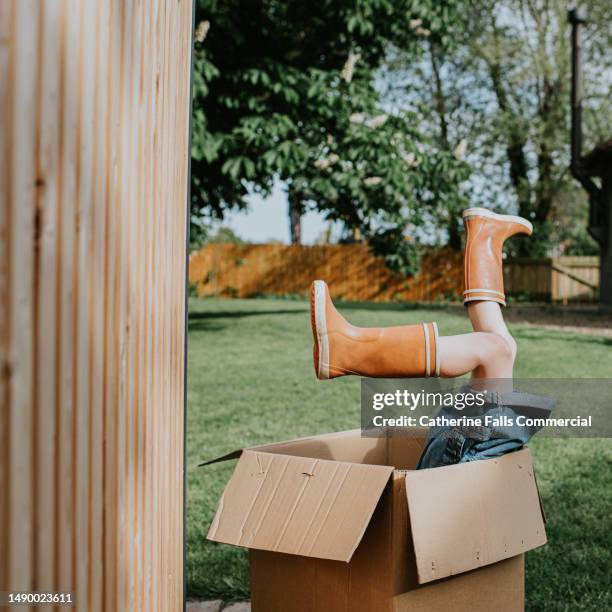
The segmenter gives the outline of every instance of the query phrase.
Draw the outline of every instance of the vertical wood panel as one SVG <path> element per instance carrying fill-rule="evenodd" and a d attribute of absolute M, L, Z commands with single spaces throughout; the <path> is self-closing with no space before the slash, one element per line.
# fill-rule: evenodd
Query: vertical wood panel
<path fill-rule="evenodd" d="M 8 372 L 8 417 L 9 421 L 7 446 L 9 455 L 8 518 L 8 533 L 1 538 L 11 552 L 8 565 L 8 581 L 18 589 L 32 589 L 34 584 L 34 525 L 33 490 L 34 463 L 33 434 L 34 336 L 33 332 L 34 314 L 34 236 L 36 212 L 35 203 L 35 177 L 32 170 L 36 167 L 36 136 L 35 132 L 36 100 L 36 72 L 31 70 L 37 61 L 38 19 L 36 2 L 30 0 L 16 3 L 12 9 L 10 64 L 8 68 L 13 90 L 9 92 L 9 112 L 4 118 L 10 122 L 2 128 L 9 134 L 8 161 L 9 199 L 8 218 L 8 280 L 4 296 L 8 303 L 8 359 L 4 370 Z M 13 38 L 14 31 L 28 31 L 28 36 Z"/>
<path fill-rule="evenodd" d="M 7 537 L 10 519 L 8 498 L 10 482 L 9 477 L 10 458 L 8 453 L 9 409 L 10 396 L 9 391 L 10 369 L 9 353 L 10 343 L 10 327 L 8 302 L 9 280 L 8 264 L 9 260 L 9 247 L 10 219 L 8 206 L 0 206 L 0 286 L 6 289 L 0 299 L 0 401 L 3 408 L 0 412 L 0 534 L 3 538 Z M 0 129 L 0 198 L 2 203 L 7 202 L 11 197 L 10 184 L 10 138 L 7 129 Z M 13 19 L 12 14 L 14 6 L 0 2 L 0 40 L 5 41 L 9 40 Z M 0 44 L 0 75 L 10 75 L 11 60 L 10 47 L 6 44 Z M 8 117 L 11 106 L 8 88 L 0 86 L 0 117 Z M 0 584 L 6 584 L 8 580 L 8 560 L 6 555 L 0 554 Z"/>
<path fill-rule="evenodd" d="M 76 591 L 77 611 L 181 610 L 183 594 L 183 539 L 184 265 L 187 202 L 192 1 L 182 0 L 5 0 L 0 5 L 0 197 L 0 396 L 2 403 L 0 418 L 0 589 Z"/>
<path fill-rule="evenodd" d="M 56 474 L 54 458 L 57 450 L 56 395 L 55 391 L 57 330 L 56 325 L 57 266 L 56 229 L 58 224 L 59 154 L 59 83 L 60 49 L 58 32 L 59 24 L 59 1 L 47 3 L 40 8 L 39 27 L 40 36 L 38 62 L 37 123 L 37 206 L 39 233 L 36 255 L 36 335 L 35 362 L 37 377 L 35 392 L 36 424 L 36 482 L 35 501 L 36 523 L 36 586 L 55 583 L 55 555 L 57 536 L 55 527 L 56 513 Z"/>
<path fill-rule="evenodd" d="M 106 148 L 99 145 L 105 142 L 108 127 L 107 96 L 108 64 L 107 60 L 112 31 L 107 27 L 109 10 L 108 2 L 98 2 L 96 8 L 96 30 L 94 101 L 93 178 L 94 191 L 93 198 L 92 251 L 90 255 L 91 267 L 90 289 L 92 297 L 92 312 L 89 327 L 90 344 L 89 359 L 91 401 L 89 443 L 89 466 L 91 496 L 89 502 L 90 589 L 87 608 L 93 612 L 104 611 L 104 517 L 103 504 L 99 501 L 104 499 L 104 466 L 103 462 L 105 406 L 104 395 L 104 322 L 105 302 L 104 279 L 106 223 Z"/>

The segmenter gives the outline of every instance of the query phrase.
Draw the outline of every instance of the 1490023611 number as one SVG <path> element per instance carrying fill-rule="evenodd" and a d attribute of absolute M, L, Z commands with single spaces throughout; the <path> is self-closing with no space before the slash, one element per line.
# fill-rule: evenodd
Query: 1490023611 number
<path fill-rule="evenodd" d="M 0 606 L 5 605 L 10 605 L 14 606 L 23 605 L 49 605 L 47 604 L 70 606 L 74 605 L 75 601 L 74 593 L 70 592 L 52 592 L 46 591 L 37 592 L 23 591 L 6 591 L 0 593 Z"/>

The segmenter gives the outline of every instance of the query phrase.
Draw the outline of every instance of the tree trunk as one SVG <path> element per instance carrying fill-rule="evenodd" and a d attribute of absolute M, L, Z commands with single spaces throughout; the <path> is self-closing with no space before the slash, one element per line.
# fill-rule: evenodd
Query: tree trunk
<path fill-rule="evenodd" d="M 301 244 L 302 239 L 301 230 L 301 218 L 303 211 L 302 203 L 299 195 L 290 189 L 288 193 L 289 224 L 291 244 Z"/>
<path fill-rule="evenodd" d="M 439 56 L 439 51 L 432 42 L 430 45 L 430 54 L 432 73 L 434 77 L 433 82 L 433 95 L 435 103 L 435 108 L 438 115 L 440 132 L 439 135 L 441 146 L 447 152 L 451 153 L 452 149 L 449 138 L 448 129 L 447 106 L 441 73 L 441 59 Z M 460 211 L 457 211 L 449 210 L 449 221 L 447 226 L 448 236 L 448 246 L 454 250 L 460 251 L 462 247 L 460 220 Z"/>
<path fill-rule="evenodd" d="M 601 246 L 600 273 L 600 307 L 607 312 L 612 312 L 612 171 L 602 177 L 602 186 L 600 194 L 600 202 L 602 207 L 604 207 L 604 215 L 606 220 L 605 227 L 606 234 L 604 242 Z"/>
<path fill-rule="evenodd" d="M 507 158 L 509 163 L 509 170 L 511 182 L 517 196 L 519 208 L 519 215 L 524 217 L 529 218 L 531 210 L 531 187 L 528 175 L 528 165 L 525 152 L 526 144 L 526 138 L 517 124 L 516 117 L 511 121 L 507 136 L 506 149 Z M 496 64 L 489 64 L 489 72 L 493 87 L 500 110 L 504 113 L 511 114 L 512 112 L 503 83 L 500 66 Z"/>
<path fill-rule="evenodd" d="M 440 71 L 440 61 L 437 55 L 438 52 L 432 43 L 430 46 L 430 55 L 432 71 L 434 78 L 434 96 L 436 111 L 438 113 L 440 132 L 440 138 L 443 145 L 449 153 L 451 149 L 448 136 L 448 127 L 446 103 Z"/>
<path fill-rule="evenodd" d="M 460 217 L 459 215 L 453 215 L 449 221 L 448 230 L 449 237 L 448 238 L 448 243 L 449 247 L 459 252 L 462 248 L 461 233 L 459 221 Z"/>

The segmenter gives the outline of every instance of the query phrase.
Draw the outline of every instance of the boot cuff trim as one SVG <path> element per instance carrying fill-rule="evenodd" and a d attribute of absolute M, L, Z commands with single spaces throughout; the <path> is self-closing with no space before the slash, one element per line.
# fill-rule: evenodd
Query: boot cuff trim
<path fill-rule="evenodd" d="M 423 327 L 425 343 L 425 376 L 428 377 L 430 376 L 430 358 L 431 352 L 428 325 L 427 323 L 422 323 Z"/>
<path fill-rule="evenodd" d="M 468 289 L 464 291 L 463 290 L 463 295 L 471 294 L 476 293 L 488 293 L 500 296 L 501 298 L 505 298 L 505 294 L 501 292 L 496 290 L 486 289 Z"/>
<path fill-rule="evenodd" d="M 440 374 L 440 363 L 439 340 L 439 335 L 437 323 L 433 321 L 432 326 L 434 331 L 435 347 L 434 346 L 435 354 L 435 371 L 434 376 L 439 378 Z"/>
<path fill-rule="evenodd" d="M 472 296 L 464 298 L 463 304 L 465 305 L 470 302 L 483 301 L 490 301 L 498 303 L 503 306 L 506 306 L 506 301 L 502 297 L 483 295 L 478 296 Z"/>
<path fill-rule="evenodd" d="M 424 333 L 425 349 L 425 364 L 424 373 L 425 377 L 433 376 L 438 377 L 440 370 L 440 357 L 438 348 L 439 342 L 439 337 L 437 325 L 434 321 L 431 323 L 422 323 Z"/>

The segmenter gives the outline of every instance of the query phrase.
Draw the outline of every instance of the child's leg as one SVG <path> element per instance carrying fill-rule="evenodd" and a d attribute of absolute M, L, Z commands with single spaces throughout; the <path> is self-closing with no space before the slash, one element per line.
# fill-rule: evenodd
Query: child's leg
<path fill-rule="evenodd" d="M 331 301 L 327 285 L 322 281 L 315 281 L 312 288 L 311 303 L 311 318 L 314 341 L 314 363 L 317 376 L 322 380 L 350 374 L 372 377 L 414 377 L 433 376 L 454 377 L 476 370 L 482 378 L 510 378 L 512 371 L 512 355 L 507 342 L 497 333 L 479 332 L 455 336 L 439 337 L 436 323 L 384 328 L 361 328 L 349 324 L 336 309 Z"/>
<path fill-rule="evenodd" d="M 513 366 L 517 348 L 514 340 L 508 330 L 502 315 L 501 306 L 506 304 L 504 289 L 502 264 L 503 260 L 502 248 L 505 240 L 516 235 L 530 235 L 532 231 L 531 223 L 525 219 L 510 215 L 499 215 L 483 209 L 475 208 L 464 211 L 463 217 L 466 234 L 466 242 L 464 258 L 464 277 L 465 283 L 464 300 L 474 331 L 478 333 L 487 333 L 497 337 L 492 343 L 502 344 L 495 359 L 489 359 L 474 369 L 473 378 L 503 378 L 510 381 L 513 374 Z"/>
<path fill-rule="evenodd" d="M 517 346 L 506 325 L 503 317 L 501 307 L 498 303 L 489 301 L 468 302 L 468 315 L 475 332 L 483 332 L 495 335 L 505 341 L 504 358 L 498 357 L 500 363 L 486 363 L 474 371 L 474 378 L 512 378 L 514 361 L 516 356 Z"/>
<path fill-rule="evenodd" d="M 514 339 L 511 335 L 505 323 L 500 305 L 494 302 L 486 301 L 479 302 L 470 302 L 467 307 L 469 317 L 475 332 L 484 332 L 495 333 L 503 337 L 509 345 L 513 354 L 516 354 L 516 343 Z"/>
<path fill-rule="evenodd" d="M 512 374 L 513 355 L 506 340 L 501 336 L 495 333 L 481 332 L 475 332 L 467 334 L 440 337 L 439 341 L 440 363 L 440 376 L 445 377 L 454 377 L 473 372 L 473 378 L 486 378 L 490 379 L 511 378 Z"/>

